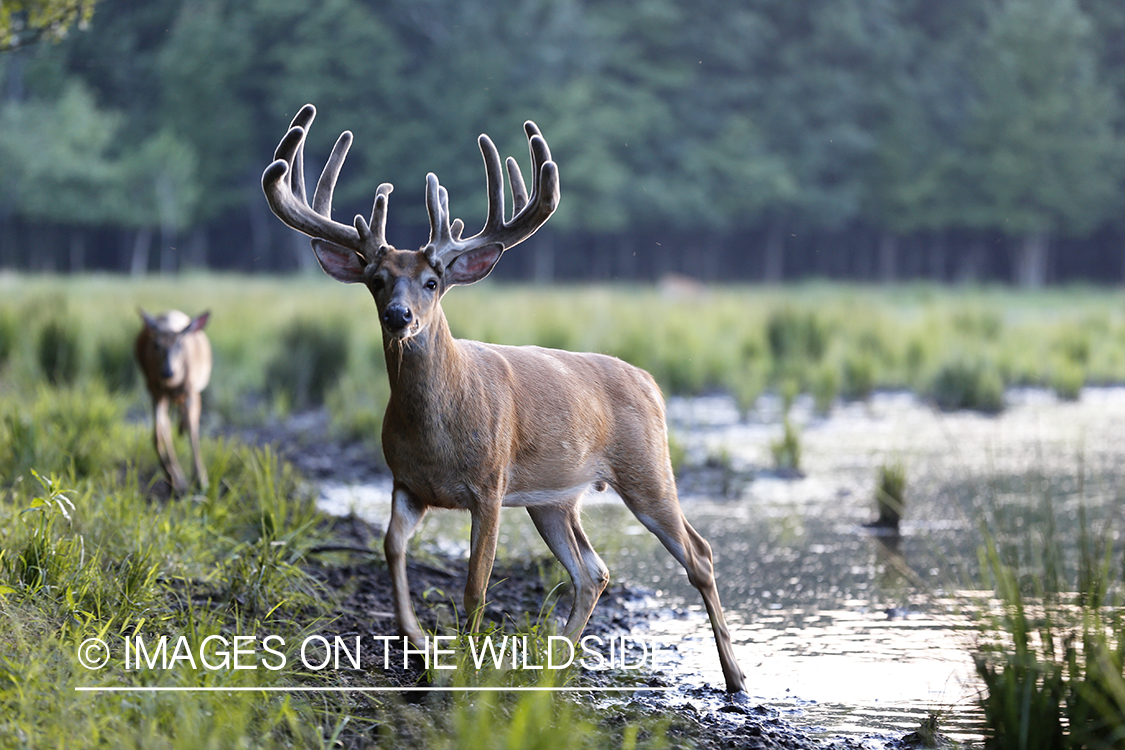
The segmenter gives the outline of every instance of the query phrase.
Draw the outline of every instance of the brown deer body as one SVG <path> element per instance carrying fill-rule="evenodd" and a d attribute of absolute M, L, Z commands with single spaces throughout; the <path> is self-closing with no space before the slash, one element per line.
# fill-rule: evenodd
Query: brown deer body
<path fill-rule="evenodd" d="M 174 403 L 180 410 L 180 433 L 189 432 L 196 475 L 201 487 L 207 489 L 208 479 L 201 455 L 199 441 L 199 424 L 201 412 L 201 394 L 209 382 L 212 364 L 210 343 L 203 330 L 210 314 L 204 313 L 193 319 L 176 309 L 153 318 L 141 310 L 144 325 L 137 338 L 135 349 L 137 360 L 144 375 L 146 386 L 152 398 L 154 415 L 153 438 L 158 457 L 175 494 L 187 492 L 188 484 L 177 459 L 172 433 L 169 409 Z"/>
<path fill-rule="evenodd" d="M 427 201 L 431 222 L 431 241 L 419 251 L 398 250 L 385 243 L 384 232 L 389 185 L 379 186 L 370 222 L 359 216 L 352 227 L 331 220 L 331 192 L 352 137 L 342 134 L 318 183 L 312 206 L 306 202 L 302 163 L 303 142 L 316 111 L 308 104 L 298 114 L 262 179 L 271 208 L 287 224 L 313 237 L 313 247 L 324 270 L 339 281 L 365 284 L 373 295 L 380 320 L 391 390 L 382 433 L 384 453 L 394 478 L 392 511 L 384 546 L 393 581 L 396 619 L 400 631 L 418 644 L 424 638 L 410 601 L 405 561 L 406 543 L 429 507 L 468 509 L 472 520 L 469 568 L 463 603 L 476 629 L 496 550 L 501 506 L 525 506 L 546 543 L 573 579 L 574 599 L 564 633 L 573 640 L 581 634 L 610 575 L 588 541 L 579 519 L 580 501 L 586 492 L 612 486 L 636 516 L 682 564 L 704 600 L 716 640 L 727 690 L 744 690 L 744 677 L 736 661 L 714 581 L 711 548 L 681 514 L 670 460 L 662 396 L 653 378 L 643 371 L 612 357 L 539 348 L 502 346 L 453 339 L 439 300 L 451 286 L 472 283 L 488 275 L 504 251 L 527 238 L 552 214 L 559 200 L 558 172 L 537 126 L 525 124 L 535 174 L 530 198 L 514 160 L 509 159 L 507 169 L 514 196 L 513 218 L 505 220 L 500 158 L 487 136 L 479 138 L 487 173 L 489 208 L 485 228 L 476 236 L 461 240 L 462 221 L 449 219 L 447 194 L 432 174 L 427 176 Z"/>

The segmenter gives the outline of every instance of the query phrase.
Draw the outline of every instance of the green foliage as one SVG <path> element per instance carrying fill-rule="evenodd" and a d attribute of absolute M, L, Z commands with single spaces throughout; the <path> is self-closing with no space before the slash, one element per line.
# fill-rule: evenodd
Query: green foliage
<path fill-rule="evenodd" d="M 393 748 L 408 740 L 430 748 L 479 747 L 661 747 L 662 723 L 640 715 L 605 717 L 604 711 L 548 693 L 452 697 L 436 693 L 415 707 L 392 694 L 378 701 L 356 702 L 343 694 L 279 694 L 222 690 L 321 685 L 300 663 L 295 647 L 308 633 L 331 632 L 333 597 L 308 575 L 307 552 L 326 541 L 327 525 L 304 481 L 271 451 L 205 438 L 204 447 L 213 483 L 210 495 L 187 502 L 155 499 L 141 477 L 153 475 L 156 467 L 140 459 L 152 453 L 142 425 L 123 422 L 124 399 L 91 389 L 75 395 L 45 387 L 32 404 L 0 388 L 0 415 L 18 415 L 24 445 L 51 447 L 61 425 L 42 417 L 53 409 L 84 428 L 93 442 L 105 446 L 84 474 L 28 469 L 0 492 L 0 746 L 318 748 L 338 743 Z M 172 669 L 124 668 L 125 639 L 185 638 L 195 654 L 208 637 L 230 638 L 235 635 L 284 637 L 289 659 L 283 670 L 194 669 L 183 663 Z M 80 646 L 95 637 L 109 646 L 111 661 L 99 671 L 79 663 Z M 219 692 L 102 694 L 94 702 L 76 688 L 207 688 Z M 538 684 L 529 670 L 465 672 L 487 684 Z M 379 675 L 361 671 L 335 674 L 343 685 L 385 686 Z M 546 614 L 523 629 L 539 654 L 548 631 Z M 35 448 L 31 459 L 53 461 L 52 454 Z M 106 423 L 104 402 L 113 404 L 114 420 Z M 8 447 L 10 433 L 0 433 L 0 453 Z M 9 478 L 8 466 L 1 466 L 0 477 Z"/>
<path fill-rule="evenodd" d="M 817 414 L 827 415 L 831 409 L 833 403 L 840 392 L 839 383 L 839 377 L 836 368 L 828 366 L 820 366 L 814 373 L 811 385 L 811 391 L 814 398 L 814 407 Z"/>
<path fill-rule="evenodd" d="M 786 417 L 783 424 L 783 434 L 778 440 L 771 442 L 770 449 L 773 456 L 776 470 L 782 473 L 798 474 L 801 469 L 801 446 L 799 430 L 795 427 L 790 419 Z"/>
<path fill-rule="evenodd" d="M 1057 359 L 1050 372 L 1048 384 L 1061 400 L 1075 401 L 1079 399 L 1082 389 L 1085 384 L 1086 373 L 1084 368 L 1071 360 L 1063 359 Z"/>
<path fill-rule="evenodd" d="M 364 204 L 383 178 L 419 199 L 396 202 L 392 216 L 402 229 L 425 225 L 422 176 L 434 170 L 449 189 L 454 213 L 479 223 L 485 203 L 472 135 L 492 132 L 506 154 L 526 149 L 517 124 L 528 116 L 540 122 L 559 159 L 565 186 L 561 208 L 545 230 L 583 238 L 556 253 L 549 238 L 523 273 L 632 277 L 688 270 L 708 278 L 793 273 L 870 278 L 873 241 L 945 244 L 944 234 L 967 233 L 983 247 L 996 232 L 1040 250 L 1061 234 L 1087 236 L 1116 215 L 1125 163 L 1120 121 L 1125 92 L 1116 42 L 1125 25 L 1110 3 L 1069 0 L 948 1 L 936 12 L 870 0 L 818 1 L 804 14 L 776 2 L 731 6 L 718 0 L 667 0 L 496 4 L 475 0 L 391 0 L 375 14 L 360 0 L 329 0 L 321 3 L 153 0 L 141 14 L 125 4 L 101 4 L 86 33 L 4 65 L 12 95 L 0 107 L 0 162 L 5 202 L 37 239 L 12 251 L 22 266 L 64 254 L 70 230 L 159 228 L 167 237 L 184 230 L 216 229 L 229 211 L 255 217 L 254 240 L 222 249 L 240 267 L 292 267 L 287 252 L 262 260 L 283 230 L 265 212 L 260 191 L 249 190 L 297 107 L 309 100 L 322 108 L 308 144 L 310 160 L 323 154 L 341 129 L 357 131 L 350 164 L 335 194 L 341 211 Z M 17 0 L 0 9 L 0 46 L 12 43 L 13 18 L 53 34 L 89 17 L 92 1 Z M 769 235 L 766 268 L 741 256 L 758 232 Z M 1045 261 L 1020 258 L 1032 250 L 1016 253 L 1014 278 L 1034 278 Z M 163 252 L 199 258 L 178 241 Z M 936 262 L 924 272 L 945 279 L 951 272 Z M 972 251 L 964 251 L 965 274 L 973 276 Z M 893 258 L 881 274 L 896 277 Z M 842 230 L 855 242 L 835 243 Z"/>
<path fill-rule="evenodd" d="M 31 529 L 24 547 L 12 549 L 12 554 L 4 562 L 4 572 L 6 579 L 23 590 L 37 592 L 43 589 L 56 589 L 63 585 L 63 577 L 81 567 L 81 542 L 77 539 L 59 535 L 55 530 L 55 524 L 61 517 L 68 525 L 71 521 L 70 511 L 76 508 L 66 493 L 74 491 L 61 489 L 55 477 L 43 477 L 32 470 L 33 478 L 43 487 L 43 495 L 33 497 L 30 504 L 21 515 L 35 520 L 23 519 Z"/>
<path fill-rule="evenodd" d="M 1069 0 L 1007 0 L 989 7 L 987 31 L 982 41 L 981 65 L 976 69 L 978 96 L 973 103 L 973 126 L 967 136 L 968 186 L 974 188 L 966 213 L 979 224 L 1018 234 L 1046 231 L 1081 231 L 1096 224 L 1113 208 L 1123 153 L 1112 124 L 1119 111 L 1113 88 L 1099 78 L 1093 48 L 1094 29 L 1079 3 Z"/>
<path fill-rule="evenodd" d="M 91 20 L 96 0 L 6 0 L 0 8 L 0 53 L 12 51 L 45 40 L 54 41 L 63 40 L 75 25 L 84 30 Z"/>
<path fill-rule="evenodd" d="M 11 356 L 16 344 L 18 325 L 15 316 L 10 313 L 7 309 L 0 309 L 0 371 L 4 368 Z"/>
<path fill-rule="evenodd" d="M 389 386 L 382 373 L 382 363 L 373 361 L 366 372 L 356 375 L 350 373 L 342 377 L 338 383 L 326 396 L 326 403 L 334 432 L 340 437 L 350 441 L 355 440 L 364 442 L 372 451 L 372 460 L 381 460 L 381 440 L 383 417 L 389 395 Z"/>
<path fill-rule="evenodd" d="M 951 411 L 965 409 L 994 413 L 1001 411 L 1004 405 L 1004 385 L 996 366 L 989 361 L 981 358 L 956 357 L 938 368 L 927 389 L 927 394 L 942 411 Z"/>
<path fill-rule="evenodd" d="M 109 459 L 135 447 L 135 443 L 127 438 L 123 423 L 124 406 L 121 402 L 111 397 L 95 383 L 87 386 L 57 390 L 40 387 L 28 401 L 0 403 L 0 482 L 15 482 L 36 466 L 40 471 L 81 479 L 101 470 Z"/>
<path fill-rule="evenodd" d="M 827 348 L 828 334 L 814 312 L 800 312 L 791 308 L 783 308 L 771 314 L 766 324 L 766 337 L 771 355 L 775 362 L 782 363 L 805 361 L 816 363 L 822 358 Z"/>
<path fill-rule="evenodd" d="M 133 337 L 120 337 L 115 339 L 104 339 L 99 342 L 95 354 L 95 365 L 97 374 L 110 392 L 127 392 L 133 389 L 138 382 L 139 366 L 135 357 Z"/>
<path fill-rule="evenodd" d="M 0 190 L 18 215 L 30 219 L 75 226 L 120 225 L 130 227 L 184 228 L 192 217 L 192 208 L 198 196 L 193 152 L 166 130 L 119 154 L 116 142 L 126 125 L 122 113 L 98 107 L 87 84 L 73 79 L 55 100 L 38 99 L 0 104 L 0 168 L 7 176 Z"/>
<path fill-rule="evenodd" d="M 865 400 L 870 397 L 875 387 L 877 366 L 872 356 L 863 352 L 855 352 L 846 356 L 842 364 L 842 377 L 841 394 L 844 398 L 852 400 Z"/>
<path fill-rule="evenodd" d="M 79 332 L 72 322 L 57 317 L 48 321 L 39 331 L 37 347 L 37 358 L 40 369 L 47 381 L 54 385 L 68 385 L 74 383 L 78 374 L 80 361 Z"/>
<path fill-rule="evenodd" d="M 907 474 L 905 466 L 902 462 L 885 463 L 880 467 L 875 492 L 875 499 L 878 517 L 874 524 L 881 527 L 892 527 L 897 528 L 901 519 L 905 513 Z"/>
<path fill-rule="evenodd" d="M 457 336 L 506 344 L 564 344 L 573 350 L 612 353 L 651 372 L 666 395 L 689 395 L 718 390 L 733 395 L 745 410 L 764 390 L 791 397 L 810 392 L 822 412 L 836 396 L 861 397 L 877 389 L 912 389 L 947 409 L 968 408 L 991 412 L 1003 407 L 1003 388 L 1032 385 L 1056 388 L 1062 397 L 1076 396 L 1083 384 L 1125 382 L 1125 325 L 1114 317 L 1121 305 L 1109 291 L 1088 289 L 1025 295 L 997 291 L 865 290 L 863 312 L 856 313 L 854 289 L 820 285 L 775 291 L 752 286 L 717 289 L 689 303 L 671 303 L 655 290 L 624 286 L 534 288 L 487 284 L 455 290 L 443 301 L 452 328 Z M 74 340 L 73 308 L 102 310 L 94 329 L 84 320 L 72 376 L 75 383 L 98 380 L 129 393 L 133 367 L 127 344 L 137 326 L 135 307 L 161 304 L 214 310 L 208 333 L 214 349 L 215 373 L 206 393 L 208 411 L 236 425 L 265 417 L 272 409 L 325 403 L 337 435 L 378 445 L 388 389 L 378 326 L 370 323 L 372 303 L 365 294 L 343 294 L 330 282 L 318 278 L 262 279 L 215 275 L 162 280 L 25 278 L 0 283 L 0 319 L 21 320 L 11 353 L 1 377 L 31 395 L 43 373 L 37 353 L 42 322 L 58 318 Z M 775 341 L 803 342 L 798 346 L 775 344 L 786 359 L 776 360 L 767 333 L 772 330 Z M 59 314 L 48 301 L 69 298 L 69 315 Z"/>
<path fill-rule="evenodd" d="M 687 449 L 683 440 L 674 433 L 669 432 L 668 439 L 668 444 L 671 464 L 675 475 L 679 477 L 686 464 L 687 456 Z"/>
<path fill-rule="evenodd" d="M 304 409 L 323 404 L 326 395 L 339 379 L 347 363 L 348 352 L 347 328 L 341 321 L 327 322 L 301 318 L 293 321 L 281 332 L 278 349 L 266 370 L 266 389 L 273 399 L 280 399 L 291 408 Z"/>
<path fill-rule="evenodd" d="M 987 726 L 986 748 L 1117 748 L 1125 741 L 1125 678 L 1122 657 L 1125 652 L 1125 624 L 1120 601 L 1125 572 L 1120 556 L 1113 554 L 1114 524 L 1098 529 L 1086 514 L 1084 501 L 1079 505 L 1078 524 L 1079 539 L 1077 568 L 1062 565 L 1067 556 L 1059 536 L 1052 533 L 1058 511 L 1050 494 L 1043 495 L 1046 528 L 1037 547 L 1023 529 L 1024 543 L 1013 545 L 1004 542 L 1010 531 L 999 519 L 990 519 L 984 529 L 984 543 L 980 554 L 985 583 L 995 591 L 1000 603 L 998 610 L 983 620 L 984 640 L 975 655 L 976 672 L 986 686 L 980 700 Z"/>

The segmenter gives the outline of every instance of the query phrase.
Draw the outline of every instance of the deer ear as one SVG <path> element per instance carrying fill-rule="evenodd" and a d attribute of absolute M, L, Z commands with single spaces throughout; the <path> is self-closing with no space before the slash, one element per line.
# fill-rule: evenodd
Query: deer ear
<path fill-rule="evenodd" d="M 141 308 L 138 307 L 138 312 L 147 328 L 156 329 L 156 321 L 145 311 Z"/>
<path fill-rule="evenodd" d="M 195 318 L 189 323 L 189 325 L 185 331 L 185 333 L 190 333 L 202 330 L 208 322 L 210 311 L 206 311 Z"/>
<path fill-rule="evenodd" d="M 356 252 L 324 240 L 314 239 L 311 244 L 322 269 L 331 277 L 343 283 L 358 283 L 364 281 L 364 265 Z"/>
<path fill-rule="evenodd" d="M 491 244 L 470 250 L 454 258 L 446 270 L 445 277 L 447 285 L 462 285 L 474 283 L 486 277 L 496 265 L 504 250 L 503 246 L 499 244 Z"/>

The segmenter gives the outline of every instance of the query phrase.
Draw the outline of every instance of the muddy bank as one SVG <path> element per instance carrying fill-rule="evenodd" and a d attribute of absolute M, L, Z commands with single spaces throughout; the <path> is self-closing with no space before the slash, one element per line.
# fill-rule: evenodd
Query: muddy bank
<path fill-rule="evenodd" d="M 639 675 L 640 683 L 655 688 L 611 698 L 597 697 L 608 713 L 622 716 L 671 716 L 667 737 L 673 747 L 693 747 L 709 750 L 724 748 L 775 750 L 908 748 L 928 746 L 919 735 L 855 738 L 808 732 L 789 723 L 777 709 L 756 704 L 752 699 L 700 683 L 692 685 L 661 671 Z M 324 586 L 342 596 L 330 628 L 321 630 L 327 635 L 395 636 L 390 576 L 380 554 L 382 531 L 353 516 L 332 520 L 335 545 L 316 550 L 308 569 Z M 424 629 L 453 634 L 465 615 L 458 612 L 465 581 L 464 561 L 430 554 L 425 561 L 411 560 L 408 565 L 414 608 Z M 547 589 L 537 560 L 496 565 L 484 615 L 487 622 L 510 631 L 536 617 L 551 594 Z M 606 637 L 643 634 L 658 611 L 650 607 L 650 591 L 611 583 L 599 601 L 585 633 Z M 427 686 L 427 678 L 420 660 L 403 669 L 401 661 L 391 660 L 391 669 L 372 652 L 361 667 L 392 685 L 403 687 Z M 620 674 L 585 670 L 577 683 L 584 687 L 608 687 L 638 684 L 636 675 L 622 683 Z M 442 698 L 423 692 L 403 694 L 410 703 Z M 559 613 L 568 612 L 569 604 L 565 591 L 556 605 Z M 366 743 L 359 733 L 347 739 L 348 746 L 361 747 Z M 375 550 L 373 554 L 362 554 L 363 549 Z"/>
<path fill-rule="evenodd" d="M 657 688 L 673 688 L 667 692 L 650 691 L 605 700 L 606 711 L 623 715 L 670 715 L 669 739 L 674 747 L 693 746 L 709 750 L 721 748 L 899 748 L 924 746 L 926 738 L 918 734 L 845 737 L 800 728 L 787 721 L 782 712 L 745 696 L 732 696 L 699 680 L 684 679 L 684 674 L 659 671 L 644 674 L 642 683 Z M 390 578 L 382 556 L 382 529 L 351 515 L 332 519 L 333 548 L 320 549 L 309 561 L 310 572 L 339 598 L 332 629 L 339 635 L 396 636 Z M 374 448 L 362 443 L 341 441 L 331 436 L 326 412 L 301 414 L 283 422 L 231 432 L 243 441 L 269 445 L 313 482 L 365 483 L 387 478 L 377 467 Z M 459 610 L 465 582 L 465 560 L 430 550 L 408 561 L 414 607 L 424 629 L 453 634 L 465 617 Z M 510 631 L 535 619 L 549 597 L 540 561 L 530 560 L 495 566 L 484 615 L 487 621 Z M 683 615 L 665 607 L 644 588 L 611 584 L 599 601 L 585 633 L 607 637 L 615 635 L 644 635 L 653 619 Z M 421 663 L 404 670 L 400 662 L 389 672 L 382 663 L 364 665 L 371 672 L 399 687 L 426 685 Z M 706 466 L 684 480 L 696 488 L 730 480 L 725 473 Z M 584 672 L 581 679 L 584 686 L 611 686 L 613 677 L 599 672 Z M 566 613 L 570 607 L 564 586 L 557 612 Z M 427 700 L 426 693 L 403 694 L 413 703 Z M 363 735 L 349 737 L 348 746 L 363 747 Z M 752 684 L 754 665 L 743 665 Z"/>

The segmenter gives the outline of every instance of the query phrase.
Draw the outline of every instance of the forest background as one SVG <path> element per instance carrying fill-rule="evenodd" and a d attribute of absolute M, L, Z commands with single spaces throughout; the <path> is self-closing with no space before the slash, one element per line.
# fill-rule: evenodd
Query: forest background
<path fill-rule="evenodd" d="M 94 7 L 81 0 L 4 0 L 0 62 L 0 268 L 37 271 L 173 272 L 196 268 L 278 273 L 316 265 L 307 243 L 272 217 L 260 190 L 260 175 L 295 111 L 307 101 L 319 106 L 305 159 L 317 171 L 340 130 L 357 135 L 336 195 L 337 219 L 367 212 L 378 183 L 394 182 L 387 236 L 401 248 L 425 243 L 424 174 L 434 170 L 450 191 L 452 209 L 474 232 L 485 214 L 484 178 L 474 137 L 487 131 L 505 153 L 527 156 L 520 123 L 538 121 L 561 168 L 563 204 L 546 228 L 497 268 L 502 278 L 539 281 L 652 280 L 679 273 L 705 281 L 780 281 L 813 277 L 865 281 L 1003 282 L 1029 287 L 1078 281 L 1115 284 L 1125 279 L 1125 6 L 1118 0 L 504 0 L 105 0 Z M 81 23 L 54 27 L 58 40 L 33 39 L 26 8 L 78 5 Z"/>

